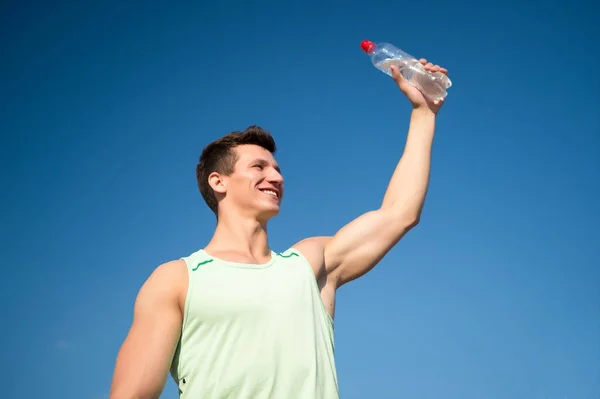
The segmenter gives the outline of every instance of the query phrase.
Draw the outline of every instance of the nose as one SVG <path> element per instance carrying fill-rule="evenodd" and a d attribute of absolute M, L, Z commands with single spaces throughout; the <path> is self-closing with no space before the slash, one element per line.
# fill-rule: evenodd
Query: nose
<path fill-rule="evenodd" d="M 270 172 L 268 176 L 267 175 L 267 180 L 272 184 L 280 186 L 283 185 L 284 180 L 282 175 L 281 174 L 278 170 L 274 168 L 270 168 Z"/>

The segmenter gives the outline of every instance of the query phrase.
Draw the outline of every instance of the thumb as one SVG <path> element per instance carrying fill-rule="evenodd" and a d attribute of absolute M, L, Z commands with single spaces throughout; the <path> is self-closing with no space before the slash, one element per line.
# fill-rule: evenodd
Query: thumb
<path fill-rule="evenodd" d="M 399 68 L 395 65 L 391 65 L 390 68 L 392 75 L 392 77 L 402 91 L 404 91 L 407 87 L 408 83 L 401 74 Z"/>

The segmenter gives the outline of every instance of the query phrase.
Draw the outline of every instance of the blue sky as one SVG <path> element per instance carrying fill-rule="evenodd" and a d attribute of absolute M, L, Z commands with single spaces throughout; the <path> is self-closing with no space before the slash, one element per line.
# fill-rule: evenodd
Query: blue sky
<path fill-rule="evenodd" d="M 336 318 L 336 352 L 342 398 L 481 399 L 592 399 L 600 396 L 600 177 L 600 97 L 598 8 L 585 1 L 509 2 L 432 2 L 240 2 L 155 3 L 142 6 L 125 2 L 3 2 L 0 18 L 0 36 L 4 57 L 0 67 L 3 197 L 1 233 L 3 277 L 0 284 L 4 324 L 0 349 L 4 360 L 2 398 L 99 399 L 107 395 L 116 353 L 130 325 L 133 301 L 140 285 L 158 264 L 189 254 L 208 242 L 215 222 L 197 190 L 193 168 L 204 144 L 224 134 L 256 123 L 270 130 L 277 140 L 287 193 L 282 214 L 271 225 L 271 245 L 278 251 L 309 235 L 331 234 L 353 218 L 378 205 L 403 147 L 411 108 L 390 79 L 374 68 L 359 47 L 360 40 L 386 41 L 447 67 L 454 84 L 439 117 L 430 190 L 421 223 L 370 274 L 340 290 Z M 169 381 L 162 399 L 176 398 L 176 387 Z"/>

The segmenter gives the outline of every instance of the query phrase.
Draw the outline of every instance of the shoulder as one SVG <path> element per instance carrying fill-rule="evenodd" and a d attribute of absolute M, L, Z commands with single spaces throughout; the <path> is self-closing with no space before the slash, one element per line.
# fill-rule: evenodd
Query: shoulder
<path fill-rule="evenodd" d="M 186 264 L 184 260 L 174 260 L 161 264 L 155 268 L 143 284 L 138 294 L 137 302 L 154 303 L 160 302 L 165 303 L 180 304 L 184 303 L 188 284 L 188 274 Z"/>
<path fill-rule="evenodd" d="M 302 254 L 310 264 L 317 277 L 325 272 L 324 251 L 326 246 L 332 237 L 326 236 L 316 236 L 301 240 L 292 247 Z"/>
<path fill-rule="evenodd" d="M 185 261 L 182 258 L 177 260 L 173 260 L 162 264 L 155 268 L 147 280 L 146 283 L 167 288 L 169 286 L 178 285 L 182 284 L 182 280 L 187 280 L 187 269 Z"/>

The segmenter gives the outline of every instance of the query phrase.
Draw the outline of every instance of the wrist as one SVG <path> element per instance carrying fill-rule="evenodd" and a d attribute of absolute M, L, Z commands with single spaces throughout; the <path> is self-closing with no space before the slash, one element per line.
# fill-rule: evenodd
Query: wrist
<path fill-rule="evenodd" d="M 436 117 L 436 113 L 432 111 L 429 107 L 425 106 L 419 106 L 417 107 L 413 107 L 412 111 L 411 116 L 423 118 L 434 118 Z"/>

